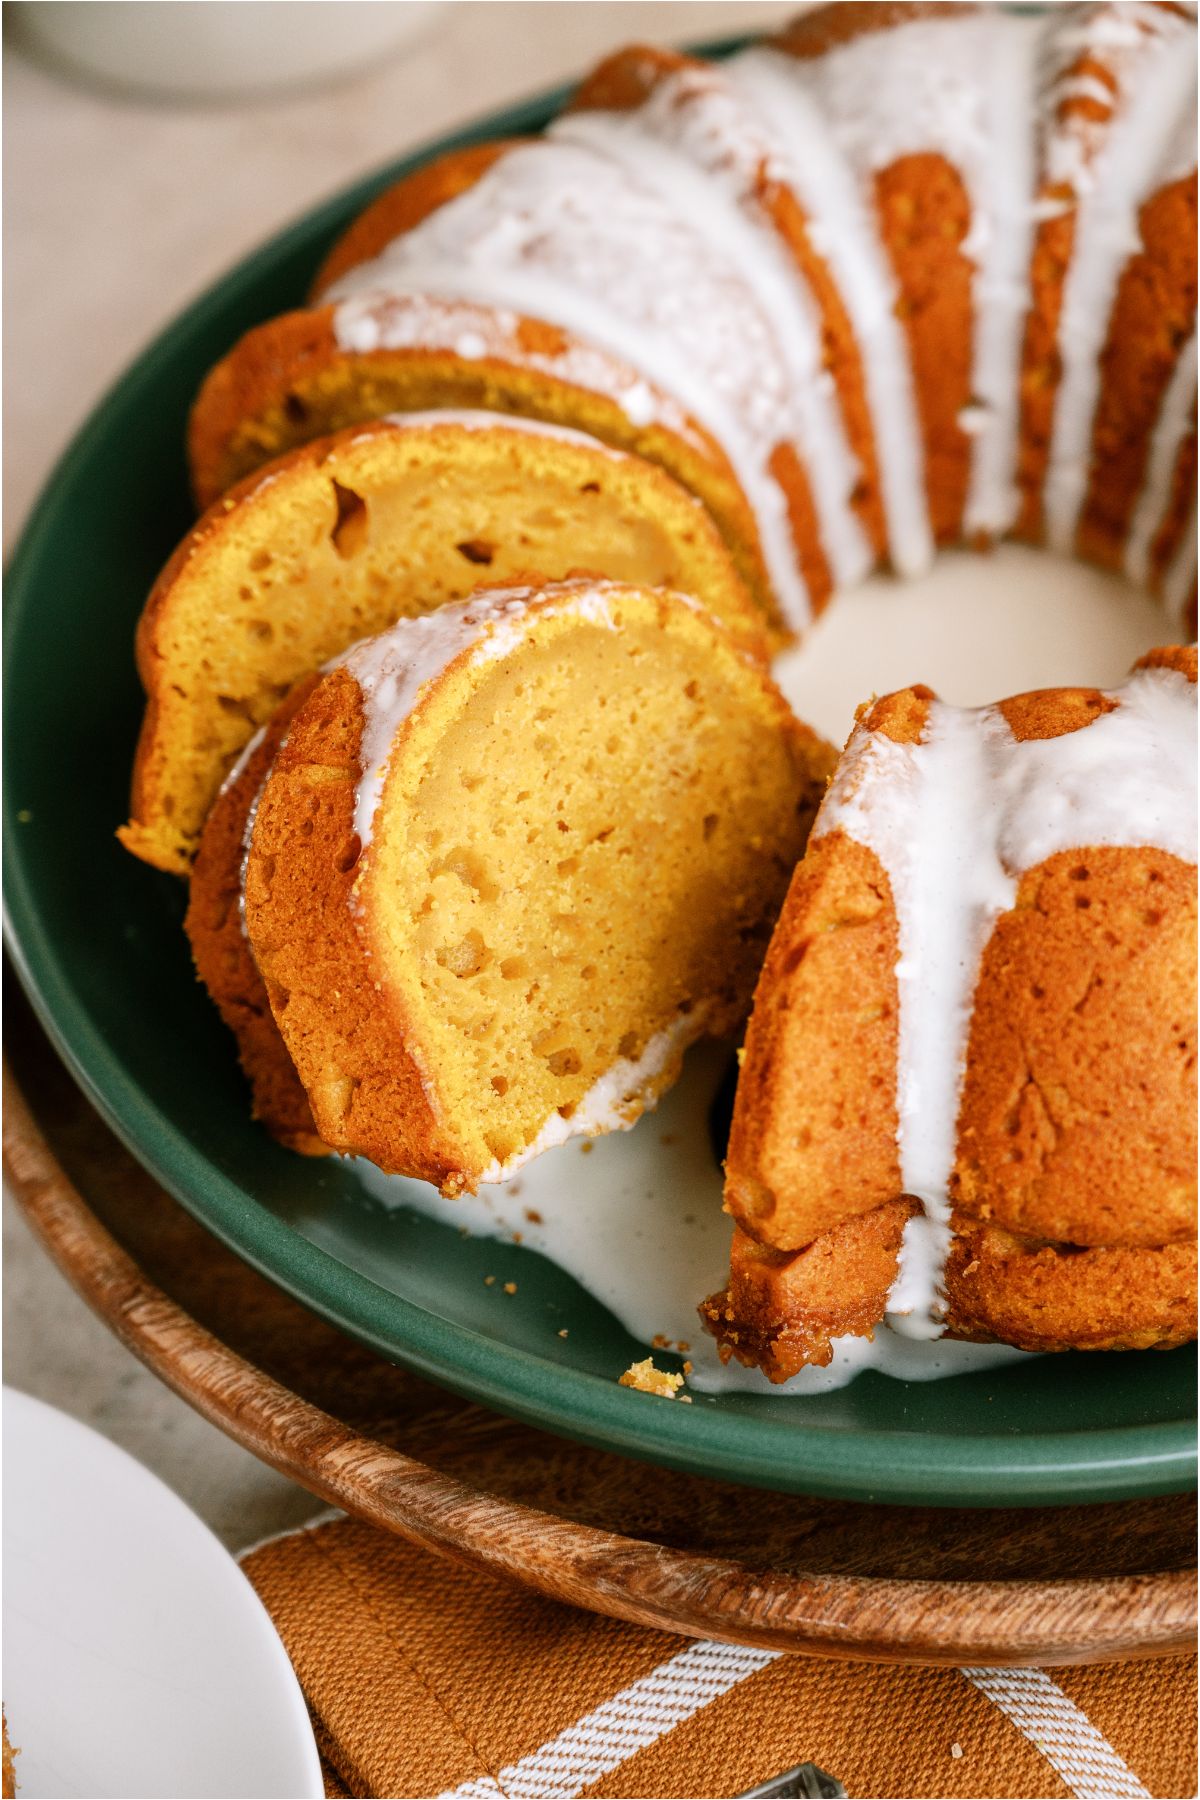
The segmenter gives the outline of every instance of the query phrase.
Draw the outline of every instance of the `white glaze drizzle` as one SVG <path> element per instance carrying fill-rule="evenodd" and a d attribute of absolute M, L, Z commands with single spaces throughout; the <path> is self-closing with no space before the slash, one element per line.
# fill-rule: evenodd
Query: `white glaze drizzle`
<path fill-rule="evenodd" d="M 1034 211 L 1034 68 L 1045 22 L 980 6 L 968 15 L 907 20 L 834 46 L 810 61 L 754 50 L 740 60 L 761 92 L 764 70 L 773 70 L 792 90 L 776 116 L 793 118 L 787 176 L 812 212 L 820 234 L 843 251 L 864 211 L 875 236 L 874 176 L 906 154 L 941 153 L 965 182 L 972 222 L 962 251 L 973 261 L 972 389 L 977 413 L 964 522 L 967 530 L 999 535 L 1013 523 L 1019 504 L 1014 478 L 1021 334 L 1029 297 L 1028 272 Z M 894 323 L 876 343 L 872 411 L 882 426 L 875 390 L 905 396 L 907 446 L 899 449 L 897 420 L 879 449 L 883 469 L 902 456 L 910 467 L 914 455 L 912 402 L 883 362 L 908 353 Z M 839 220 L 828 205 L 844 185 L 824 174 L 815 183 L 806 182 L 801 153 L 811 154 L 822 134 L 850 171 L 859 189 L 858 205 Z M 894 285 L 890 278 L 882 293 L 860 294 L 864 279 L 875 289 L 887 254 L 880 249 L 838 275 L 849 308 L 872 315 Z M 810 111 L 803 115 L 791 97 L 806 93 Z M 806 131 L 804 144 L 794 142 L 798 130 Z"/>
<path fill-rule="evenodd" d="M 267 728 L 265 725 L 256 729 L 236 758 L 222 781 L 219 791 L 219 797 L 224 795 L 242 776 L 250 761 L 264 739 Z"/>
<path fill-rule="evenodd" d="M 678 70 L 657 85 L 637 112 L 585 111 L 565 114 L 550 128 L 551 137 L 582 145 L 622 165 L 633 179 L 649 181 L 672 210 L 689 220 L 708 238 L 715 256 L 742 272 L 771 323 L 793 405 L 792 432 L 810 482 L 835 587 L 849 586 L 866 576 L 874 554 L 851 504 L 863 471 L 846 438 L 835 386 L 824 364 L 821 315 L 806 281 L 756 200 L 757 176 L 770 147 L 758 137 L 736 93 L 716 68 Z"/>
<path fill-rule="evenodd" d="M 338 342 L 355 349 L 384 343 L 387 300 L 399 294 L 430 294 L 502 308 L 547 321 L 611 353 L 671 394 L 722 445 L 754 514 L 770 579 L 786 616 L 799 628 L 807 622 L 810 608 L 790 529 L 786 496 L 769 469 L 772 454 L 791 432 L 791 399 L 771 324 L 739 270 L 712 256 L 708 237 L 622 168 L 574 143 L 542 141 L 509 150 L 473 187 L 387 246 L 377 259 L 353 269 L 331 289 Z"/>
<path fill-rule="evenodd" d="M 1133 580 L 1144 587 L 1148 582 L 1150 549 L 1163 521 L 1164 502 L 1171 495 L 1179 450 L 1186 435 L 1195 428 L 1197 385 L 1197 339 L 1195 331 L 1180 353 L 1166 389 L 1148 448 L 1142 487 L 1128 528 L 1124 558 L 1125 571 Z"/>
<path fill-rule="evenodd" d="M 1118 703 L 1084 729 L 1058 738 L 1017 742 L 999 708 L 959 709 L 934 700 L 919 744 L 900 744 L 858 725 L 818 816 L 814 837 L 840 831 L 875 852 L 890 879 L 899 932 L 898 988 L 897 1137 L 903 1191 L 920 1200 L 923 1213 L 908 1223 L 888 1310 L 893 1327 L 913 1336 L 937 1336 L 943 1327 L 942 1271 L 951 1240 L 949 1187 L 955 1158 L 959 1099 L 978 967 L 997 918 L 1012 907 L 1021 875 L 1061 851 L 1108 846 L 1155 847 L 1194 863 L 1196 856 L 1195 686 L 1173 670 L 1138 670 L 1110 696 Z"/>
<path fill-rule="evenodd" d="M 683 408 L 663 389 L 598 346 L 575 340 L 552 352 L 533 349 L 520 339 L 520 313 L 508 308 L 405 291 L 390 293 L 374 291 L 338 303 L 333 327 L 340 347 L 361 354 L 383 349 L 445 350 L 469 362 L 491 358 L 517 363 L 604 396 L 616 404 L 635 427 L 662 424 L 699 451 L 706 448 L 703 436 L 695 429 Z"/>
<path fill-rule="evenodd" d="M 1052 126 L 1044 159 L 1044 180 L 1073 189 L 1076 205 L 1073 249 L 1065 277 L 1057 340 L 1061 366 L 1043 494 L 1047 543 L 1056 550 L 1071 552 L 1088 487 L 1092 430 L 1101 388 L 1100 359 L 1120 278 L 1130 257 L 1140 252 L 1139 212 L 1149 197 L 1195 165 L 1194 113 L 1196 98 L 1195 38 L 1192 22 L 1159 8 L 1115 0 L 1080 26 L 1070 23 L 1056 35 L 1061 56 L 1087 51 L 1105 60 L 1117 79 L 1111 117 L 1094 123 L 1075 116 Z"/>
<path fill-rule="evenodd" d="M 928 567 L 934 552 L 924 484 L 924 456 L 908 350 L 896 314 L 897 289 L 867 196 L 826 128 L 809 70 L 794 59 L 762 46 L 736 54 L 725 67 L 729 80 L 767 125 L 769 175 L 795 192 L 804 211 L 809 239 L 831 270 L 851 322 L 860 354 L 873 430 L 891 563 L 900 574 L 914 576 Z"/>

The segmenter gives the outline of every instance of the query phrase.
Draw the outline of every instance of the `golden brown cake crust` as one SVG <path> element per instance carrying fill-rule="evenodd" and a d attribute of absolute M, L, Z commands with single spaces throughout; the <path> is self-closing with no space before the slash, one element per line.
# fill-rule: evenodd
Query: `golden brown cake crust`
<path fill-rule="evenodd" d="M 1075 542 L 1079 554 L 1110 568 L 1122 568 L 1127 535 L 1145 474 L 1152 433 L 1181 350 L 1194 327 L 1197 302 L 1196 252 L 1197 220 L 1197 176 L 1193 174 L 1158 191 L 1141 209 L 1138 228 L 1142 249 L 1128 261 L 1121 277 L 1100 362 L 1102 383 L 1092 434 L 1092 475 Z"/>
<path fill-rule="evenodd" d="M 972 10 L 970 4 L 956 4 L 954 0 L 836 0 L 831 4 L 818 6 L 798 15 L 785 26 L 774 41 L 777 47 L 800 59 L 817 59 L 833 49 L 868 34 L 883 31 L 915 19 L 943 17 Z"/>
<path fill-rule="evenodd" d="M 361 846 L 353 828 L 363 717 L 358 684 L 345 669 L 334 669 L 317 686 L 295 718 L 261 795 L 245 877 L 246 925 L 270 1004 L 285 1044 L 305 1057 L 307 1095 L 320 1138 L 342 1151 L 376 1149 L 372 1123 L 382 1108 L 394 1152 L 389 1166 L 440 1184 L 455 1164 L 455 1153 L 431 1107 L 420 1069 L 409 1049 L 406 1022 L 378 989 L 358 932 L 351 896 Z M 330 1020 L 330 999 L 337 996 L 337 1024 Z"/>
<path fill-rule="evenodd" d="M 1027 1240 L 956 1214 L 954 1238 L 945 1271 L 948 1339 L 1003 1343 L 1033 1353 L 1170 1349 L 1191 1341 L 1196 1331 L 1197 1253 L 1195 1241 L 1154 1248 L 1121 1246 L 1086 1249 Z M 717 1340 L 722 1357 L 760 1368 L 776 1385 L 790 1379 L 807 1366 L 829 1363 L 832 1338 L 849 1334 L 867 1336 L 882 1317 L 888 1290 L 895 1277 L 903 1225 L 918 1209 L 903 1198 L 841 1225 L 804 1249 L 789 1254 L 766 1250 L 734 1231 L 729 1286 L 699 1307 L 702 1324 Z"/>
<path fill-rule="evenodd" d="M 1129 525 L 1146 466 L 1150 438 L 1169 379 L 1194 322 L 1196 302 L 1196 177 L 1194 173 L 1151 194 L 1140 210 L 1138 226 L 1139 247 L 1122 269 L 1099 362 L 1100 385 L 1091 436 L 1089 482 L 1075 535 L 1075 551 L 1107 567 L 1122 568 Z M 1059 342 L 1066 280 L 1075 250 L 1078 196 L 1070 183 L 1044 181 L 1038 198 L 1047 211 L 1036 227 L 1030 266 L 1030 296 L 1021 357 L 1017 484 L 1023 496 L 1015 533 L 1036 543 L 1043 536 L 1043 496 L 1062 370 Z M 1086 45 L 1066 72 L 1053 124 L 1089 128 L 1093 146 L 1100 141 L 1111 118 L 1117 86 L 1112 70 Z M 1158 593 L 1170 557 L 1181 540 L 1195 496 L 1195 434 L 1192 430 L 1180 454 L 1174 491 L 1151 549 L 1149 586 Z M 1184 16 L 1181 8 L 1164 2 L 1160 10 Z M 1102 18 L 1104 7 L 1090 9 Z"/>
<path fill-rule="evenodd" d="M 1197 1249 L 1195 1240 L 1154 1248 L 1123 1245 L 1089 1248 L 1024 1241 L 996 1226 L 979 1226 L 959 1218 L 945 1273 L 950 1336 L 1000 1341 L 1031 1352 L 1057 1352 L 1072 1349 L 1103 1351 L 1176 1347 L 1196 1337 Z"/>
<path fill-rule="evenodd" d="M 758 985 L 745 1048 L 727 1157 L 726 1206 L 744 1232 L 763 1245 L 790 1251 L 815 1239 L 852 1215 L 871 1212 L 900 1191 L 894 1080 L 897 1046 L 897 927 L 888 878 L 873 853 L 838 833 L 815 841 L 794 874 Z"/>
<path fill-rule="evenodd" d="M 321 1155 L 328 1149 L 317 1134 L 308 1100 L 275 1023 L 268 997 L 248 942 L 241 912 L 241 879 L 247 827 L 252 808 L 293 717 L 315 687 L 318 679 L 315 675 L 299 683 L 278 710 L 239 774 L 223 789 L 208 816 L 191 876 L 185 924 L 198 974 L 238 1042 L 239 1059 L 253 1091 L 252 1113 L 280 1142 L 304 1154 Z"/>
<path fill-rule="evenodd" d="M 953 1197 L 963 1211 L 1023 1236 L 1082 1246 L 1158 1246 L 1196 1238 L 1196 869 L 1161 851 L 1102 848 L 1055 855 L 1021 879 L 1014 908 L 1000 918 L 987 945 L 977 983 L 960 1110 Z"/>
<path fill-rule="evenodd" d="M 760 1368 L 774 1382 L 786 1381 L 803 1367 L 830 1363 L 833 1339 L 850 1334 L 867 1336 L 883 1314 L 888 1291 L 894 1279 L 904 1225 L 918 1210 L 916 1203 L 902 1198 L 850 1219 L 794 1253 L 772 1251 L 736 1229 L 733 1236 L 729 1286 L 700 1305 L 699 1312 L 706 1329 L 718 1340 L 722 1357 Z"/>
<path fill-rule="evenodd" d="M 959 1237 L 947 1274 L 950 1335 L 992 1337 L 1030 1349 L 1149 1347 L 1183 1342 L 1195 1332 L 1196 1080 L 1196 869 L 1162 850 L 1112 847 L 1059 853 L 1027 872 L 985 947 L 975 991 L 950 1192 Z M 861 1332 L 880 1320 L 890 1277 L 876 1269 L 879 1312 L 863 1326 L 862 1243 L 881 1254 L 888 1208 L 902 1203 L 895 1096 L 898 1047 L 897 920 L 887 875 L 872 851 L 834 830 L 813 842 L 795 875 L 769 950 L 749 1026 L 729 1145 L 725 1202 L 737 1221 L 730 1286 L 701 1311 L 726 1350 L 784 1380 L 821 1349 L 821 1333 Z M 1030 691 L 999 704 L 1013 735 L 1024 742 L 1084 731 L 1118 702 L 1094 688 Z M 859 709 L 863 724 L 900 742 L 919 742 L 931 699 L 928 689 L 908 689 Z M 813 1311 L 803 1273 L 818 1243 L 824 1269 L 846 1258 L 846 1308 L 839 1326 L 831 1307 Z M 1170 669 L 1196 681 L 1196 649 L 1171 646 L 1148 653 L 1136 667 Z"/>
<path fill-rule="evenodd" d="M 0 1779 L 0 1792 L 6 1800 L 15 1800 L 17 1789 L 15 1769 L 15 1757 L 19 1752 L 9 1739 L 6 1715 L 2 1721 L 2 1779 Z"/>

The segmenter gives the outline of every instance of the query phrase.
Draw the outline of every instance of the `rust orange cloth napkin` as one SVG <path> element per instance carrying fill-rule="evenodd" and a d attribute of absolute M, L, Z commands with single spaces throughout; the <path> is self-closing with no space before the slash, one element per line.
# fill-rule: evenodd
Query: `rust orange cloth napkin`
<path fill-rule="evenodd" d="M 568 1800 L 572 1795 L 657 1800 L 734 1796 L 807 1760 L 838 1777 L 852 1797 L 1079 1797 L 1084 1800 L 1196 1794 L 1196 1667 L 1194 1658 L 1054 1670 L 929 1669 L 785 1656 L 656 1633 L 572 1609 L 453 1565 L 373 1528 L 339 1516 L 246 1553 L 242 1565 L 275 1620 L 306 1694 L 332 1794 L 362 1796 L 453 1796 L 459 1800 Z"/>

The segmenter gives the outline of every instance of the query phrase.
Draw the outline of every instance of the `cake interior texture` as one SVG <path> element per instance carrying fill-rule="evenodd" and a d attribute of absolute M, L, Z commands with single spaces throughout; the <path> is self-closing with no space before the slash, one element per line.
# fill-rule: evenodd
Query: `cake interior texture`
<path fill-rule="evenodd" d="M 786 738 L 694 641 L 665 637 L 651 620 L 532 647 L 518 667 L 497 666 L 440 738 L 435 756 L 412 770 L 403 831 L 385 830 L 378 843 L 375 884 L 392 898 L 376 938 L 391 967 L 408 968 L 452 1112 L 473 1111 L 490 1160 L 502 1165 L 533 1141 L 549 1116 L 571 1111 L 620 1063 L 638 1064 L 661 1033 L 690 1029 L 731 1030 L 743 1015 L 799 834 L 794 767 Z"/>
<path fill-rule="evenodd" d="M 747 643 L 762 644 L 762 625 L 710 520 L 695 502 L 658 469 L 612 452 L 583 434 L 448 412 L 367 426 L 305 450 L 215 506 L 167 566 L 139 627 L 139 658 L 151 701 L 135 771 L 132 821 L 121 834 L 128 848 L 172 872 L 184 872 L 222 777 L 255 728 L 264 724 L 293 683 L 351 644 L 395 622 L 463 598 L 485 581 L 501 581 L 533 571 L 546 580 L 580 571 L 687 590 L 707 605 Z"/>
<path fill-rule="evenodd" d="M 606 584 L 566 583 L 488 617 L 486 594 L 454 611 L 466 631 L 479 610 L 492 636 L 472 640 L 387 728 L 388 753 L 376 801 L 364 807 L 364 735 L 382 683 L 358 685 L 352 657 L 331 671 L 295 717 L 258 801 L 244 880 L 249 940 L 277 1022 L 309 1095 L 322 1139 L 401 1172 L 426 1175 L 450 1189 L 496 1178 L 533 1149 L 575 1133 L 623 1127 L 676 1075 L 687 1042 L 736 1029 L 745 1014 L 769 933 L 831 762 L 826 746 L 794 721 L 768 678 L 705 613 L 677 597 Z M 417 626 L 396 626 L 385 645 L 399 650 Z M 402 1064 L 421 1071 L 415 1089 L 395 1075 Z M 374 1024 L 359 1030 L 354 993 Z"/>

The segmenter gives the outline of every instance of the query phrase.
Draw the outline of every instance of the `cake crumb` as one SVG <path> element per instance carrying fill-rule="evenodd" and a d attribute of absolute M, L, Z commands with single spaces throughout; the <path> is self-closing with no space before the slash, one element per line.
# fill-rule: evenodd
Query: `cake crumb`
<path fill-rule="evenodd" d="M 503 1284 L 503 1292 L 508 1295 L 512 1295 L 516 1294 L 518 1290 L 515 1282 L 510 1281 Z"/>
<path fill-rule="evenodd" d="M 562 1339 L 566 1339 L 569 1334 L 567 1328 L 560 1328 L 557 1335 Z"/>
<path fill-rule="evenodd" d="M 683 1365 L 683 1373 L 685 1377 L 692 1374 L 694 1365 L 690 1360 L 686 1360 Z M 688 1346 L 680 1344 L 680 1349 L 686 1349 Z"/>
<path fill-rule="evenodd" d="M 531 1208 L 526 1208 L 524 1212 L 524 1217 L 529 1224 L 539 1225 L 543 1223 L 543 1218 L 541 1213 L 535 1209 Z"/>
<path fill-rule="evenodd" d="M 950 1753 L 953 1758 L 957 1759 L 962 1757 L 964 1753 L 961 1745 L 957 1742 L 952 1742 L 950 1749 Z"/>
<path fill-rule="evenodd" d="M 483 1277 L 484 1285 L 489 1287 L 495 1284 L 496 1278 L 494 1274 Z"/>
<path fill-rule="evenodd" d="M 642 1392 L 669 1399 L 691 1398 L 678 1392 L 684 1386 L 685 1375 L 657 1369 L 651 1356 L 634 1363 L 619 1378 L 619 1384 Z"/>
<path fill-rule="evenodd" d="M 591 1139 L 586 1139 L 580 1145 L 580 1150 L 581 1154 L 586 1154 L 591 1152 L 594 1148 L 594 1141 Z"/>

